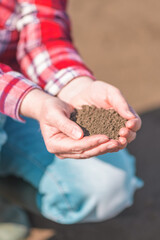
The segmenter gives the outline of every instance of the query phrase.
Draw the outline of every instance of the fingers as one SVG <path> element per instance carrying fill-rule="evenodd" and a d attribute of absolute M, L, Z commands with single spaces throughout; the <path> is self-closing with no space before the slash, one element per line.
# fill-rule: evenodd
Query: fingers
<path fill-rule="evenodd" d="M 109 141 L 109 139 L 104 135 L 98 135 L 87 137 L 85 137 L 79 140 L 75 140 L 68 137 L 62 133 L 59 133 L 52 137 L 49 144 L 49 151 L 56 154 L 60 153 L 71 154 L 77 153 L 81 153 L 88 150 L 93 148 L 96 147 L 101 144 Z"/>
<path fill-rule="evenodd" d="M 122 149 L 126 147 L 127 145 L 127 141 L 126 137 L 124 137 L 120 136 L 118 140 L 119 140 L 120 149 Z"/>
<path fill-rule="evenodd" d="M 125 138 L 127 142 L 128 143 L 132 142 L 136 137 L 136 132 L 135 132 L 131 130 L 126 128 L 122 128 L 119 133 L 121 137 L 121 138 Z"/>
<path fill-rule="evenodd" d="M 129 120 L 132 119 L 137 119 L 137 128 L 138 130 L 141 126 L 141 120 L 137 113 L 135 111 L 127 102 L 123 95 L 119 89 L 111 85 L 109 86 L 108 95 L 109 95 L 108 98 L 109 101 L 111 106 L 124 118 Z M 135 130 L 133 131 L 138 131 L 136 130 Z"/>
<path fill-rule="evenodd" d="M 133 112 L 131 111 L 130 107 L 127 102 L 126 100 L 120 91 L 120 90 L 113 86 L 110 86 L 110 88 L 108 92 L 109 96 L 108 95 L 108 99 L 111 105 L 123 118 L 128 119 L 135 118 L 135 116 Z"/>
<path fill-rule="evenodd" d="M 90 158 L 94 156 L 96 156 L 111 152 L 116 152 L 120 150 L 119 146 L 117 141 L 111 140 L 109 142 L 101 144 L 98 146 L 94 148 L 84 151 L 80 153 L 67 154 L 67 153 L 56 154 L 56 156 L 62 159 L 65 158 L 83 159 Z"/>
<path fill-rule="evenodd" d="M 91 90 L 92 95 L 91 96 L 91 103 L 96 105 L 97 107 L 101 107 L 106 109 L 111 108 L 115 109 L 120 115 L 126 119 L 131 119 L 136 118 L 139 116 L 137 114 L 127 102 L 120 90 L 112 85 L 106 83 L 101 81 L 94 81 L 91 89 L 92 91 Z M 97 98 L 95 98 L 95 93 L 96 95 Z"/>
<path fill-rule="evenodd" d="M 119 135 L 124 138 L 126 138 L 127 142 L 128 143 L 132 142 L 136 137 L 136 132 L 140 129 L 141 125 L 141 121 L 139 117 L 139 120 L 138 118 L 136 119 L 132 119 L 127 121 L 126 124 L 126 128 L 121 128 L 119 132 Z"/>
<path fill-rule="evenodd" d="M 74 140 L 60 132 L 56 132 L 50 139 L 49 143 L 47 142 L 46 141 L 47 150 L 51 153 L 53 153 L 60 158 L 73 158 L 80 159 L 87 158 L 103 154 L 110 152 L 115 152 L 126 147 L 127 143 L 126 139 L 125 137 L 121 137 L 120 136 L 119 141 L 115 140 L 110 140 L 104 135 L 97 135 L 81 138 L 83 139 L 78 140 Z"/>
<path fill-rule="evenodd" d="M 79 139 L 83 137 L 83 130 L 74 122 L 69 119 L 63 112 L 58 112 L 57 110 L 56 119 L 54 122 L 54 124 L 57 128 L 58 129 L 63 133 L 68 136 L 74 139 Z"/>
<path fill-rule="evenodd" d="M 57 98 L 54 98 L 52 97 L 44 104 L 42 114 L 40 120 L 41 125 L 47 125 L 51 127 L 54 127 L 63 133 L 70 137 L 74 139 L 79 139 L 83 137 L 83 130 L 74 122 L 69 119 L 70 115 L 73 110 L 73 107 L 70 105 L 66 104 L 66 103 L 61 101 Z"/>
<path fill-rule="evenodd" d="M 142 123 L 140 117 L 138 117 L 127 121 L 126 123 L 126 127 L 130 129 L 135 132 L 139 130 L 141 127 Z"/>

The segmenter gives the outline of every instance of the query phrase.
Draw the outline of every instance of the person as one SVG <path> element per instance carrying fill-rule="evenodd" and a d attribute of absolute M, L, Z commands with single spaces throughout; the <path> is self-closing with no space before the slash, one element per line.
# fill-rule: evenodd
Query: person
<path fill-rule="evenodd" d="M 126 145 L 135 139 L 136 133 L 141 128 L 141 121 L 138 115 L 129 105 L 123 96 L 120 90 L 108 83 L 96 80 L 92 72 L 88 69 L 74 45 L 71 36 L 70 22 L 66 10 L 67 0 L 10 0 L 12 1 L 2 0 L 0 4 L 1 25 L 0 34 L 1 38 L 0 45 L 0 121 L 1 147 L 0 176 L 14 175 L 20 177 L 37 189 L 37 195 L 35 201 L 41 214 L 47 218 L 62 224 L 70 224 L 79 222 L 98 221 L 108 219 L 115 216 L 132 203 L 135 190 L 142 186 L 142 182 L 135 175 L 134 158 L 125 149 Z M 113 108 L 123 117 L 127 119 L 126 126 L 119 131 L 119 140 L 112 140 L 103 135 L 98 135 L 83 137 L 83 131 L 78 125 L 69 119 L 70 115 L 74 108 L 79 108 L 85 104 L 106 108 Z"/>

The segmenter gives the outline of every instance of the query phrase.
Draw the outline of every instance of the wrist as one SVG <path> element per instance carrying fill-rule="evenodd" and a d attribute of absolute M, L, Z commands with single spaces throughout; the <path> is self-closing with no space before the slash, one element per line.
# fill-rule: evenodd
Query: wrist
<path fill-rule="evenodd" d="M 83 77 L 78 77 L 69 82 L 58 94 L 57 96 L 62 100 L 68 103 L 70 103 L 73 98 L 81 92 L 92 84 L 94 80 L 88 77 L 82 76 Z"/>
<path fill-rule="evenodd" d="M 19 114 L 23 116 L 29 117 L 34 119 L 39 120 L 40 118 L 41 110 L 43 105 L 46 101 L 47 99 L 51 97 L 50 95 L 39 89 L 32 89 L 24 98 L 21 103 L 19 110 Z"/>

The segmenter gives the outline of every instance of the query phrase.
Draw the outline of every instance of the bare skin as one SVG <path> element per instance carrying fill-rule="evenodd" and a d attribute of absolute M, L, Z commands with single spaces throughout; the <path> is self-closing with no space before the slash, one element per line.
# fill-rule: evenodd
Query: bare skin
<path fill-rule="evenodd" d="M 126 123 L 126 127 L 121 129 L 119 133 L 120 137 L 118 141 L 116 140 L 110 140 L 107 144 L 111 146 L 110 152 L 119 150 L 125 148 L 127 144 L 133 141 L 136 137 L 136 132 L 140 129 L 141 125 L 141 120 L 137 113 L 131 108 L 125 99 L 120 91 L 115 87 L 111 85 L 101 81 L 94 81 L 87 77 L 80 77 L 69 83 L 66 87 L 62 89 L 58 96 L 59 98 L 75 107 L 75 108 L 79 108 L 83 105 L 87 104 L 89 105 L 93 105 L 107 109 L 112 108 L 116 110 L 120 115 L 128 120 Z M 94 148 L 91 152 L 98 155 L 98 151 L 102 151 L 104 154 L 104 147 L 103 149 L 104 144 L 100 144 L 102 145 L 97 148 L 97 153 Z"/>
<path fill-rule="evenodd" d="M 115 152 L 127 146 L 127 143 L 133 141 L 136 136 L 136 131 L 138 131 L 141 125 L 141 121 L 139 117 L 135 112 L 131 111 L 130 107 L 118 89 L 109 84 L 98 81 L 93 81 L 92 79 L 84 77 L 79 77 L 71 82 L 63 88 L 57 97 L 52 96 L 39 89 L 34 89 L 27 94 L 23 100 L 20 107 L 20 114 L 35 119 L 39 121 L 42 134 L 47 150 L 60 158 L 69 158 L 82 159 L 91 157 L 110 152 Z M 83 131 L 78 125 L 69 119 L 70 114 L 73 110 L 74 107 L 79 108 L 84 104 L 95 105 L 98 107 L 109 108 L 113 108 L 120 113 L 119 114 L 127 119 L 126 127 L 120 130 L 120 137 L 118 141 L 114 140 L 110 140 L 104 135 L 98 135 L 86 137 L 83 138 Z"/>

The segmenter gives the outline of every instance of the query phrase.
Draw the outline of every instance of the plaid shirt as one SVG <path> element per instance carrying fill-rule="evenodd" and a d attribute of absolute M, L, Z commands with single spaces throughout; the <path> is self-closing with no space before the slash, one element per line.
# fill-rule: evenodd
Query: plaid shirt
<path fill-rule="evenodd" d="M 51 94 L 55 95 L 71 80 L 79 76 L 88 76 L 93 78 L 91 73 L 84 64 L 72 42 L 70 32 L 70 23 L 66 11 L 66 6 L 67 0 L 1 0 L 0 3 L 0 112 L 13 118 L 20 120 L 19 114 L 19 107 L 23 98 L 31 89 L 40 87 Z"/>

